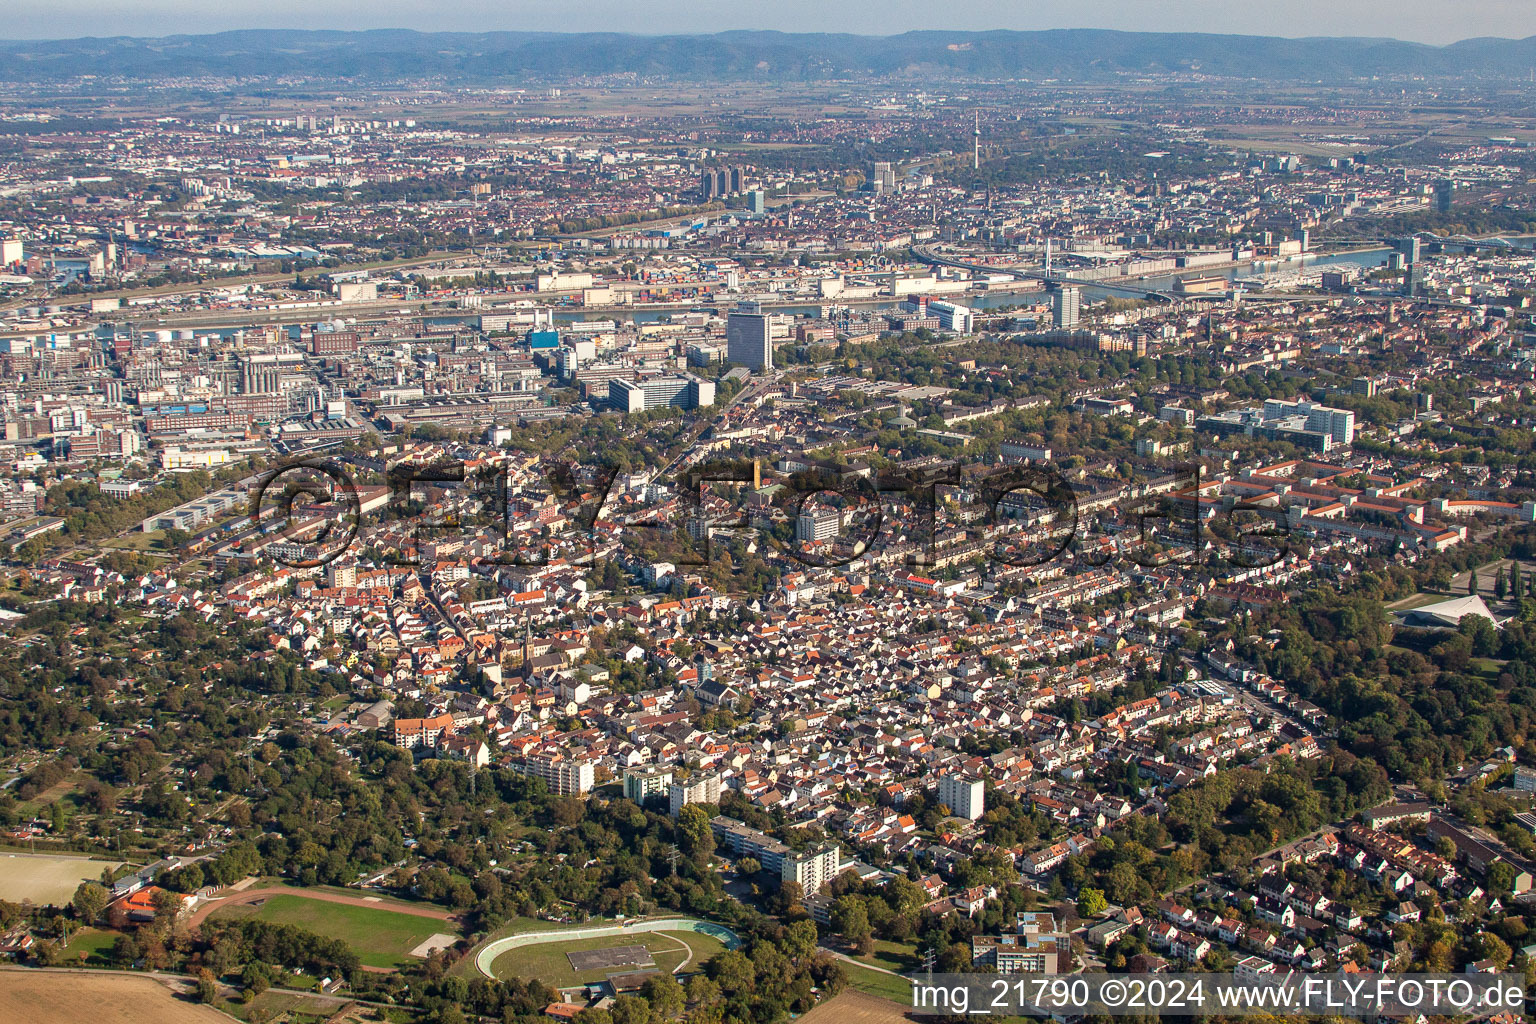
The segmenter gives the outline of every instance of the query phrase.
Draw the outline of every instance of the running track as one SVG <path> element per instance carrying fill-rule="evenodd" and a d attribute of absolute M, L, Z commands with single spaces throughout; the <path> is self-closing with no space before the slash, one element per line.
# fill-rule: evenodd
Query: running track
<path fill-rule="evenodd" d="M 446 911 L 402 902 L 343 895 L 319 890 L 288 888 L 265 888 L 234 892 L 227 896 L 217 896 L 208 900 L 191 915 L 187 922 L 189 928 L 196 928 L 213 913 L 225 907 L 246 905 L 280 895 L 296 896 L 306 899 L 388 911 L 449 922 L 456 922 L 454 916 Z"/>

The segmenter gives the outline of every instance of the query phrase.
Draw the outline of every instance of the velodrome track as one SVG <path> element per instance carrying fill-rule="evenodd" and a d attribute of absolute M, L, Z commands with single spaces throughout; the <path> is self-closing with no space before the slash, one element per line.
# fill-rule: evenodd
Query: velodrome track
<path fill-rule="evenodd" d="M 476 955 L 475 966 L 485 977 L 495 979 L 490 967 L 500 955 L 512 949 L 536 945 L 653 932 L 694 932 L 720 940 L 733 949 L 740 945 L 740 939 L 733 931 L 723 925 L 692 918 L 664 918 L 614 925 L 576 929 L 526 932 L 501 938 L 485 945 Z"/>

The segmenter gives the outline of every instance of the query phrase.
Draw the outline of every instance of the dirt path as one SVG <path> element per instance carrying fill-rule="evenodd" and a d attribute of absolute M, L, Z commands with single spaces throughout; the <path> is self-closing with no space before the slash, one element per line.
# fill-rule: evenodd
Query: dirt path
<path fill-rule="evenodd" d="M 448 922 L 456 921 L 455 916 L 445 911 L 400 902 L 345 895 L 315 890 L 287 888 L 261 888 L 242 891 L 224 890 L 231 895 L 213 897 L 196 910 L 187 921 L 187 927 L 196 929 L 213 913 L 223 908 L 254 903 L 276 896 L 287 895 L 325 902 L 384 910 Z"/>
<path fill-rule="evenodd" d="M 685 958 L 671 973 L 675 975 L 681 973 L 684 968 L 694 959 L 694 951 L 691 945 L 685 940 L 675 935 L 666 935 L 665 937 L 678 943 L 680 948 L 686 953 Z M 676 951 L 676 948 L 664 952 L 669 952 Z"/>
<path fill-rule="evenodd" d="M 897 972 L 871 964 L 843 953 L 825 945 L 821 945 L 817 948 L 822 952 L 829 953 L 833 958 L 861 968 L 896 977 L 905 977 Z"/>

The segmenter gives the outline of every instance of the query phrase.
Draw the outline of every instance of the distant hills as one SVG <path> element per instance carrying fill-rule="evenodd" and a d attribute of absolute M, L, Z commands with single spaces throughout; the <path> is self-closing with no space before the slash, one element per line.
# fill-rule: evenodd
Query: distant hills
<path fill-rule="evenodd" d="M 925 31 L 886 37 L 746 31 L 704 35 L 643 36 L 605 33 L 427 33 L 405 30 L 344 31 L 252 30 L 158 38 L 117 37 L 43 41 L 0 41 L 0 81 L 45 83 L 70 80 L 84 74 L 138 78 L 293 76 L 373 82 L 439 78 L 451 83 L 548 82 L 612 73 L 706 81 L 805 81 L 837 78 L 918 80 L 1034 78 L 1105 79 L 1127 75 L 1196 71 L 1225 78 L 1336 82 L 1371 77 L 1399 77 L 1525 79 L 1536 65 L 1536 39 L 1472 39 L 1441 47 L 1386 39 L 1358 38 L 1305 39 L 1180 33 L 1145 33 L 1085 30 L 961 32 Z"/>

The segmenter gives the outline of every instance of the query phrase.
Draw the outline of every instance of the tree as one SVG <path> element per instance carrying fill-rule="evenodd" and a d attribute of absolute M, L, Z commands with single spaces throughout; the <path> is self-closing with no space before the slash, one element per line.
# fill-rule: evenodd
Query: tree
<path fill-rule="evenodd" d="M 845 894 L 837 899 L 831 911 L 830 919 L 832 926 L 845 941 L 852 945 L 858 946 L 871 936 L 871 928 L 866 907 L 862 898 L 849 894 Z"/>
<path fill-rule="evenodd" d="M 139 947 L 131 935 L 119 935 L 113 945 L 110 955 L 110 960 L 115 967 L 127 969 L 132 966 L 139 956 Z"/>
<path fill-rule="evenodd" d="M 647 1000 L 638 996 L 621 995 L 615 1001 L 610 1011 L 614 1024 L 649 1024 L 651 1017 L 651 1009 Z"/>
<path fill-rule="evenodd" d="M 782 879 L 780 886 L 773 899 L 773 912 L 782 916 L 786 916 L 804 912 L 803 904 L 805 897 L 804 888 L 802 884 L 792 879 Z"/>
<path fill-rule="evenodd" d="M 706 974 L 695 974 L 688 980 L 686 987 L 686 992 L 689 1003 L 696 1005 L 708 1006 L 716 1004 L 721 998 L 720 986 Z"/>
<path fill-rule="evenodd" d="M 571 827 L 581 822 L 585 812 L 585 806 L 582 801 L 573 797 L 567 797 L 555 801 L 552 809 L 555 823 L 563 827 Z"/>
<path fill-rule="evenodd" d="M 702 862 L 712 854 L 715 846 L 708 814 L 700 804 L 687 804 L 680 810 L 676 824 L 680 847 L 684 853 L 696 862 Z"/>
<path fill-rule="evenodd" d="M 270 987 L 271 981 L 269 974 L 270 969 L 264 964 L 257 962 L 253 962 L 245 965 L 241 973 L 241 984 L 254 997 L 264 992 Z"/>
<path fill-rule="evenodd" d="M 648 1004 L 651 1024 L 676 1018 L 683 1012 L 686 1002 L 685 993 L 681 985 L 672 974 L 664 974 L 652 977 L 643 985 L 640 994 Z"/>
<path fill-rule="evenodd" d="M 730 950 L 713 956 L 706 964 L 706 969 L 712 978 L 728 995 L 751 990 L 754 984 L 755 974 L 752 962 L 740 950 Z"/>
<path fill-rule="evenodd" d="M 154 908 L 156 921 L 174 921 L 183 908 L 183 899 L 180 894 L 166 889 L 161 889 L 153 894 L 152 901 Z"/>
<path fill-rule="evenodd" d="M 1476 615 L 1465 615 L 1458 624 L 1458 633 L 1471 641 L 1471 653 L 1476 656 L 1489 656 L 1497 652 L 1499 640 L 1493 621 L 1486 616 Z"/>
<path fill-rule="evenodd" d="M 1501 968 L 1508 964 L 1512 954 L 1511 947 L 1497 935 L 1485 931 L 1477 935 L 1472 945 L 1476 952 L 1481 953 L 1481 959 L 1494 961 L 1497 966 Z"/>
<path fill-rule="evenodd" d="M 1478 578 L 1476 570 L 1474 569 L 1469 572 L 1468 589 L 1468 594 L 1474 596 L 1478 595 Z"/>
<path fill-rule="evenodd" d="M 75 912 L 82 922 L 89 924 L 96 922 L 105 910 L 110 896 L 108 890 L 99 883 L 87 881 L 80 884 L 75 891 L 72 901 Z"/>
<path fill-rule="evenodd" d="M 198 972 L 197 989 L 198 1000 L 205 1004 L 213 1004 L 218 1000 L 219 988 L 217 981 L 210 970 L 204 968 Z"/>
<path fill-rule="evenodd" d="M 904 877 L 896 877 L 888 883 L 885 890 L 885 898 L 897 915 L 907 917 L 915 916 L 927 902 L 927 893 L 916 882 Z"/>
<path fill-rule="evenodd" d="M 1108 906 L 1108 902 L 1103 891 L 1095 888 L 1084 888 L 1079 892 L 1078 907 L 1078 915 L 1083 918 L 1093 918 L 1103 912 Z"/>
<path fill-rule="evenodd" d="M 786 930 L 786 951 L 795 958 L 804 960 L 815 956 L 818 944 L 818 936 L 815 922 L 808 920 L 802 920 L 791 923 Z"/>

